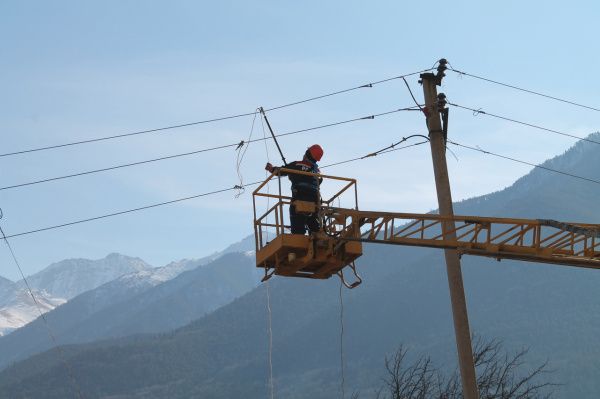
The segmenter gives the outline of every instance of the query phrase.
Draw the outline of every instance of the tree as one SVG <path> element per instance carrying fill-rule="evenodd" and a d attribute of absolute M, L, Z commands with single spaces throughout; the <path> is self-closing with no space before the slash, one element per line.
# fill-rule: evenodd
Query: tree
<path fill-rule="evenodd" d="M 548 381 L 543 377 L 550 372 L 547 361 L 530 370 L 524 370 L 525 358 L 528 353 L 528 349 L 523 349 L 511 355 L 503 350 L 501 342 L 496 340 L 484 341 L 477 338 L 474 349 L 474 361 L 477 374 L 477 381 L 480 399 L 534 399 L 551 398 L 553 394 L 553 388 L 558 385 Z M 385 364 L 386 370 L 385 385 L 377 394 L 377 399 L 463 399 L 459 375 L 457 371 L 448 376 L 438 369 L 434 367 L 429 357 L 422 357 L 407 366 L 406 358 L 407 350 L 401 346 L 391 358 L 386 358 Z"/>

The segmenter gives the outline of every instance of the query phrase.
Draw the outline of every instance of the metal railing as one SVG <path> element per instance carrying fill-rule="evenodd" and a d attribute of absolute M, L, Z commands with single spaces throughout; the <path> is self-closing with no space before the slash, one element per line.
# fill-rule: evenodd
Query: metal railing
<path fill-rule="evenodd" d="M 253 192 L 254 223 L 256 251 L 260 250 L 270 242 L 270 231 L 276 236 L 288 233 L 290 229 L 288 212 L 293 200 L 292 196 L 285 193 L 291 191 L 281 179 L 290 175 L 301 175 L 310 176 L 322 180 L 319 196 L 327 195 L 327 199 L 322 197 L 317 207 L 319 215 L 326 230 L 331 231 L 337 229 L 332 223 L 331 219 L 323 219 L 327 209 L 337 202 L 339 204 L 344 200 L 348 209 L 358 210 L 358 202 L 357 183 L 355 179 L 300 171 L 283 168 L 278 168 L 262 183 Z M 270 182 L 276 182 L 277 188 L 275 193 L 270 192 Z M 259 212 L 259 207 L 265 210 Z M 272 205 L 271 200 L 275 201 Z"/>
<path fill-rule="evenodd" d="M 361 227 L 360 238 L 347 238 L 366 242 L 395 244 L 400 245 L 457 249 L 459 253 L 491 257 L 498 259 L 513 259 L 594 268 L 600 268 L 600 225 L 579 223 L 565 223 L 547 220 L 484 217 L 472 216 L 443 216 L 439 215 L 359 211 L 341 208 L 329 208 L 326 212 L 330 219 L 334 219 L 343 228 L 353 228 L 355 222 Z M 442 224 L 453 220 L 455 227 L 450 230 L 445 229 Z"/>

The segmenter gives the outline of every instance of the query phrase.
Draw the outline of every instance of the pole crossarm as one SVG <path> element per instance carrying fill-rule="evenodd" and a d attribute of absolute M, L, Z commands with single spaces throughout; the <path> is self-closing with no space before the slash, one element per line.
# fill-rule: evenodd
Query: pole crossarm
<path fill-rule="evenodd" d="M 600 224 L 567 223 L 550 220 L 521 219 L 471 216 L 444 216 L 433 214 L 419 214 L 361 211 L 351 209 L 324 207 L 323 212 L 326 216 L 326 225 L 338 224 L 337 231 L 344 230 L 339 228 L 340 220 L 350 228 L 358 223 L 360 230 L 360 238 L 347 238 L 367 242 L 449 249 L 455 249 L 461 254 L 491 257 L 499 260 L 506 259 L 558 264 L 589 268 L 600 269 Z M 449 231 L 442 232 L 443 222 L 453 222 L 455 227 Z"/>

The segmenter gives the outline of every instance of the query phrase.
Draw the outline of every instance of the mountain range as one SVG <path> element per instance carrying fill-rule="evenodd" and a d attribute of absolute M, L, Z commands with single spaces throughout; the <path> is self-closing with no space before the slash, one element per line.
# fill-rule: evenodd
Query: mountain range
<path fill-rule="evenodd" d="M 93 289 L 84 292 L 68 301 L 62 299 L 59 304 L 64 304 L 45 315 L 45 320 L 38 319 L 22 327 L 0 340 L 0 368 L 32 354 L 48 349 L 56 344 L 70 344 L 148 332 L 162 332 L 181 326 L 228 302 L 253 288 L 259 280 L 258 271 L 251 267 L 254 253 L 248 251 L 249 245 L 253 245 L 253 240 L 246 239 L 210 256 L 199 259 L 174 262 L 160 268 L 140 267 L 134 272 L 122 275 Z M 106 257 L 141 265 L 147 265 L 138 259 L 112 254 Z M 32 302 L 27 309 L 31 312 L 30 318 L 35 318 L 40 314 Z M 49 301 L 34 290 L 38 303 Z M 54 340 L 48 336 L 46 321 L 53 332 Z M 112 269 L 116 272 L 128 269 L 121 265 Z M 14 307 L 23 307 L 23 302 L 15 301 Z M 53 310 L 51 306 L 45 306 L 42 311 Z M 91 267 L 87 261 L 81 267 Z M 62 277 L 65 272 L 53 274 Z M 55 287 L 61 283 L 50 283 Z M 72 265 L 72 261 L 62 263 Z M 45 281 L 52 281 L 47 276 Z M 8 321 L 16 319 L 7 317 Z"/>
<path fill-rule="evenodd" d="M 139 258 L 133 258 L 118 254 L 111 254 L 100 260 L 78 259 L 69 259 L 54 263 L 39 272 L 32 275 L 27 278 L 28 287 L 22 279 L 16 283 L 4 278 L 0 279 L 0 336 L 4 335 L 27 324 L 37 318 L 41 313 L 45 313 L 53 309 L 80 294 L 128 273 L 148 271 L 153 268 Z M 31 289 L 35 298 L 35 302 L 28 290 Z"/>
<path fill-rule="evenodd" d="M 126 290 L 128 295 L 132 295 L 145 289 L 169 280 L 186 271 L 195 269 L 212 261 L 227 253 L 250 251 L 253 247 L 253 238 L 249 237 L 241 241 L 233 244 L 223 250 L 199 259 L 174 261 L 165 266 L 155 268 L 140 259 L 114 253 L 98 260 L 82 259 L 69 259 L 54 263 L 42 270 L 28 277 L 27 282 L 40 306 L 38 307 L 33 300 L 24 281 L 14 282 L 0 276 L 0 337 L 28 324 L 39 316 L 40 312 L 45 313 L 81 294 L 113 281 L 112 289 L 106 288 L 109 297 L 116 295 L 115 300 L 119 297 L 118 290 Z M 103 305 L 101 300 L 92 308 L 97 310 Z"/>
<path fill-rule="evenodd" d="M 69 259 L 54 263 L 39 272 L 27 277 L 27 281 L 31 288 L 45 291 L 51 295 L 68 300 L 84 292 L 99 286 L 125 274 L 150 270 L 154 268 L 142 260 L 115 253 L 111 253 L 103 259 L 96 260 L 82 259 Z M 23 289 L 25 284 L 22 280 L 16 284 Z"/>
<path fill-rule="evenodd" d="M 0 396 L 15 398 L 35 397 L 60 398 L 72 396 L 74 391 L 64 364 L 69 364 L 80 389 L 88 398 L 182 398 L 199 397 L 222 398 L 262 398 L 268 395 L 269 364 L 272 364 L 276 397 L 297 398 L 329 398 L 340 394 L 340 366 L 344 363 L 346 392 L 358 392 L 363 397 L 374 397 L 385 371 L 384 361 L 402 344 L 413 356 L 430 355 L 440 369 L 451 371 L 455 366 L 455 348 L 443 252 L 431 249 L 374 245 L 367 245 L 358 265 L 365 282 L 356 290 L 344 291 L 337 280 L 316 281 L 276 278 L 223 305 L 168 333 L 123 336 L 85 344 L 64 346 L 60 355 L 53 349 L 10 365 L 0 373 Z M 600 346 L 597 339 L 600 330 L 600 298 L 596 295 L 600 274 L 593 270 L 464 256 L 463 271 L 472 331 L 481 336 L 502 340 L 509 351 L 530 348 L 524 367 L 532 368 L 547 360 L 554 371 L 543 378 L 559 384 L 554 397 L 597 398 L 600 394 Z M 597 201 L 600 196 L 600 185 L 540 169 L 535 169 L 506 189 L 455 204 L 455 214 L 552 219 L 600 223 Z M 563 154 L 546 162 L 542 166 L 600 181 L 600 158 L 594 143 L 579 142 Z M 233 254 L 219 269 L 233 263 L 243 270 L 243 254 Z M 600 134 L 593 134 L 589 139 L 600 142 Z M 0 349 L 4 341 L 21 330 L 0 339 Z M 176 289 L 173 300 L 180 295 Z"/>

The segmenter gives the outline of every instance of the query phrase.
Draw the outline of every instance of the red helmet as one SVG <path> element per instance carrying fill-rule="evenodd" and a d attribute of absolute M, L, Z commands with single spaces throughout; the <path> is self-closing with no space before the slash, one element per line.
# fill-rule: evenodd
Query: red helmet
<path fill-rule="evenodd" d="M 317 144 L 310 146 L 307 150 L 311 157 L 316 161 L 320 161 L 322 157 L 324 152 L 321 146 Z"/>

